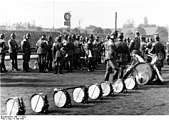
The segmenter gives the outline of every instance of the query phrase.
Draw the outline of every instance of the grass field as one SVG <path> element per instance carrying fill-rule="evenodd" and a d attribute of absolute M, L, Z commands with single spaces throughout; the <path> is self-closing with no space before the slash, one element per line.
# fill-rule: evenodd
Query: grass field
<path fill-rule="evenodd" d="M 169 70 L 169 66 L 165 65 L 162 72 L 165 80 L 166 81 L 164 85 L 158 85 L 154 84 L 142 86 L 138 86 L 138 90 L 131 90 L 126 93 L 122 93 L 114 95 L 113 94 L 102 99 L 94 100 L 89 99 L 89 103 L 75 103 L 72 99 L 72 90 L 67 90 L 71 96 L 72 107 L 66 108 L 59 108 L 55 106 L 53 99 L 53 89 L 57 87 L 58 88 L 65 88 L 75 86 L 84 85 L 88 85 L 102 82 L 104 78 L 105 69 L 105 65 L 100 65 L 99 69 L 93 72 L 87 72 L 87 70 L 79 71 L 75 71 L 72 73 L 65 73 L 62 75 L 58 74 L 58 75 L 52 73 L 40 73 L 36 70 L 32 70 L 32 72 L 26 73 L 21 71 L 15 72 L 10 71 L 11 67 L 10 65 L 10 61 L 7 61 L 6 63 L 8 71 L 10 72 L 1 74 L 1 114 L 5 115 L 5 103 L 8 98 L 18 96 L 23 98 L 26 108 L 26 115 L 43 115 L 43 113 L 36 113 L 31 110 L 30 103 L 30 98 L 33 94 L 41 92 L 46 93 L 48 98 L 49 104 L 49 113 L 46 115 L 169 115 L 169 88 L 168 90 L 169 84 L 169 76 L 168 72 Z M 22 62 L 20 59 L 19 64 L 19 68 L 22 69 Z M 33 67 L 34 60 L 31 59 L 30 66 Z"/>

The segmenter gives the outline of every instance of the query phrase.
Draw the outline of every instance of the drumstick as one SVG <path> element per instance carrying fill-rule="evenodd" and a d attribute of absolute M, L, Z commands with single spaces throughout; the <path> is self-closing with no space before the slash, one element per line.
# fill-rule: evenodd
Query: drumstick
<path fill-rule="evenodd" d="M 11 111 L 10 112 L 10 116 L 12 112 L 12 110 L 13 108 L 16 100 L 15 99 L 12 105 Z"/>
<path fill-rule="evenodd" d="M 36 110 L 38 102 L 39 102 L 40 96 L 39 94 L 38 100 L 35 107 L 34 112 Z"/>
<path fill-rule="evenodd" d="M 91 96 L 92 97 L 95 91 L 96 87 L 96 85 L 94 89 L 94 90 Z"/>
<path fill-rule="evenodd" d="M 58 106 L 60 99 L 61 101 L 61 97 L 63 93 L 63 92 L 62 92 L 59 98 L 57 105 Z"/>
<path fill-rule="evenodd" d="M 76 102 L 78 97 L 79 97 L 81 90 L 81 88 L 77 96 L 76 100 Z"/>

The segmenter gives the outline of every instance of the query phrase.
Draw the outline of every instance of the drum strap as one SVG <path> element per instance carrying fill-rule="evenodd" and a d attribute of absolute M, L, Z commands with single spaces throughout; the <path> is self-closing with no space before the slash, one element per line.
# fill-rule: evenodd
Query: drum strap
<path fill-rule="evenodd" d="M 10 110 L 10 114 L 11 116 L 12 110 L 16 101 L 15 99 L 12 105 L 11 112 Z"/>

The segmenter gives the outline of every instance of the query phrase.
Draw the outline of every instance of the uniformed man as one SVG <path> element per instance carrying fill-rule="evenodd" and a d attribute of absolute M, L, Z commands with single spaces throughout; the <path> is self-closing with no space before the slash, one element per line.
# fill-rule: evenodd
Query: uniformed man
<path fill-rule="evenodd" d="M 120 33 L 119 37 L 117 42 L 115 42 L 116 50 L 118 59 L 119 67 L 125 68 L 126 64 L 131 61 L 129 61 L 130 59 L 129 60 L 130 54 L 129 49 L 126 42 L 123 41 L 124 35 L 123 37 L 123 33 Z"/>
<path fill-rule="evenodd" d="M 37 49 L 38 59 L 39 72 L 46 72 L 45 70 L 46 66 L 45 68 L 46 62 L 46 58 L 47 48 L 46 39 L 46 35 L 42 35 L 42 37 L 37 41 L 36 45 Z"/>
<path fill-rule="evenodd" d="M 4 59 L 5 61 L 5 56 L 8 48 L 6 44 L 5 45 L 5 40 L 4 39 L 5 35 L 4 34 L 0 34 L 0 73 L 3 72 L 8 72 L 6 69 Z"/>
<path fill-rule="evenodd" d="M 53 59 L 52 54 L 52 47 L 53 45 L 52 36 L 50 36 L 48 37 L 47 46 L 47 55 L 46 68 L 49 70 L 47 71 L 52 71 L 52 63 Z"/>
<path fill-rule="evenodd" d="M 29 41 L 31 37 L 31 36 L 28 32 L 24 37 L 24 38 L 21 42 L 21 48 L 23 59 L 23 71 L 28 72 L 30 72 L 29 67 L 29 63 L 30 59 L 31 51 L 30 41 Z"/>
<path fill-rule="evenodd" d="M 140 39 L 140 35 L 138 31 L 136 31 L 135 34 L 135 38 L 130 41 L 129 48 L 131 54 L 139 54 L 137 55 L 141 56 L 140 48 L 140 44 L 141 40 Z"/>
<path fill-rule="evenodd" d="M 78 36 L 73 35 L 74 45 L 75 49 L 74 54 L 74 69 L 81 69 L 81 64 L 80 61 L 81 63 L 80 58 L 82 51 L 82 47 L 81 49 L 82 46 L 79 40 L 80 40 L 80 36 L 76 35 Z"/>
<path fill-rule="evenodd" d="M 11 37 L 8 41 L 9 52 L 12 65 L 12 70 L 14 70 L 18 71 L 19 70 L 18 67 L 17 60 L 17 56 L 19 48 L 17 42 L 15 40 L 16 37 L 14 33 L 12 33 L 10 37 Z"/>
<path fill-rule="evenodd" d="M 156 64 L 158 69 L 159 69 L 160 72 L 161 70 L 161 69 L 163 66 L 163 61 L 165 60 L 166 54 L 164 46 L 160 41 L 160 38 L 158 34 L 154 34 L 156 35 L 154 37 L 155 41 L 152 45 L 152 50 L 151 48 L 150 53 L 155 54 L 157 55 L 159 62 L 156 63 L 158 64 Z"/>
<path fill-rule="evenodd" d="M 73 65 L 74 55 L 75 47 L 72 41 L 71 35 L 70 37 L 69 35 L 68 40 L 66 46 L 67 55 L 66 59 L 67 57 L 66 63 L 67 61 L 67 72 L 72 72 L 73 70 Z"/>
<path fill-rule="evenodd" d="M 114 70 L 114 74 L 112 82 L 113 82 L 113 80 L 117 78 L 117 74 L 119 70 L 116 60 L 117 60 L 117 58 L 116 53 L 117 55 L 116 48 L 114 41 L 114 38 L 115 40 L 114 36 L 110 36 L 112 37 L 111 39 L 109 35 L 107 39 L 109 40 L 105 43 L 105 56 L 106 68 L 105 79 L 103 80 L 108 81 L 109 79 L 110 72 L 111 74 Z"/>
<path fill-rule="evenodd" d="M 56 38 L 52 48 L 53 52 L 54 61 L 55 67 L 55 74 L 58 74 L 58 70 L 59 68 L 59 73 L 62 74 L 63 74 L 63 70 L 62 72 L 63 68 L 63 62 L 64 56 L 62 54 L 61 50 L 63 50 L 63 48 L 62 39 L 60 35 L 58 38 Z"/>

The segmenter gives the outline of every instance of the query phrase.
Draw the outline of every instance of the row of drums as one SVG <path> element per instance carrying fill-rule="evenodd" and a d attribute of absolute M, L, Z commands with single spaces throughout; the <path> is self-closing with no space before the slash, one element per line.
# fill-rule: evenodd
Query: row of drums
<path fill-rule="evenodd" d="M 95 99 L 99 99 L 108 95 L 117 93 L 122 92 L 123 87 L 122 82 L 117 82 L 114 84 L 106 81 L 98 84 L 98 83 L 86 86 L 79 86 L 62 89 L 55 88 L 54 91 L 53 98 L 54 104 L 58 107 L 62 108 L 63 107 L 71 106 L 71 97 L 69 91 L 68 93 L 69 88 L 73 90 L 72 95 L 72 99 L 77 103 L 87 103 L 89 98 L 95 100 Z M 40 113 L 40 112 L 44 113 L 48 113 L 48 109 L 49 105 L 48 102 L 47 97 L 48 96 L 43 93 L 39 93 L 31 96 L 30 101 L 31 109 L 35 112 Z M 11 97 L 13 98 L 9 98 L 6 102 L 6 111 L 7 115 L 21 115 L 25 114 L 25 106 L 22 98 L 16 97 Z M 127 87 L 127 83 L 130 84 L 132 84 L 131 85 L 129 89 L 134 85 L 131 79 L 135 80 L 133 79 L 135 78 L 130 78 L 130 81 L 128 78 L 128 82 L 125 83 Z M 133 86 L 132 90 L 134 88 Z M 127 81 L 127 78 L 126 80 Z"/>

